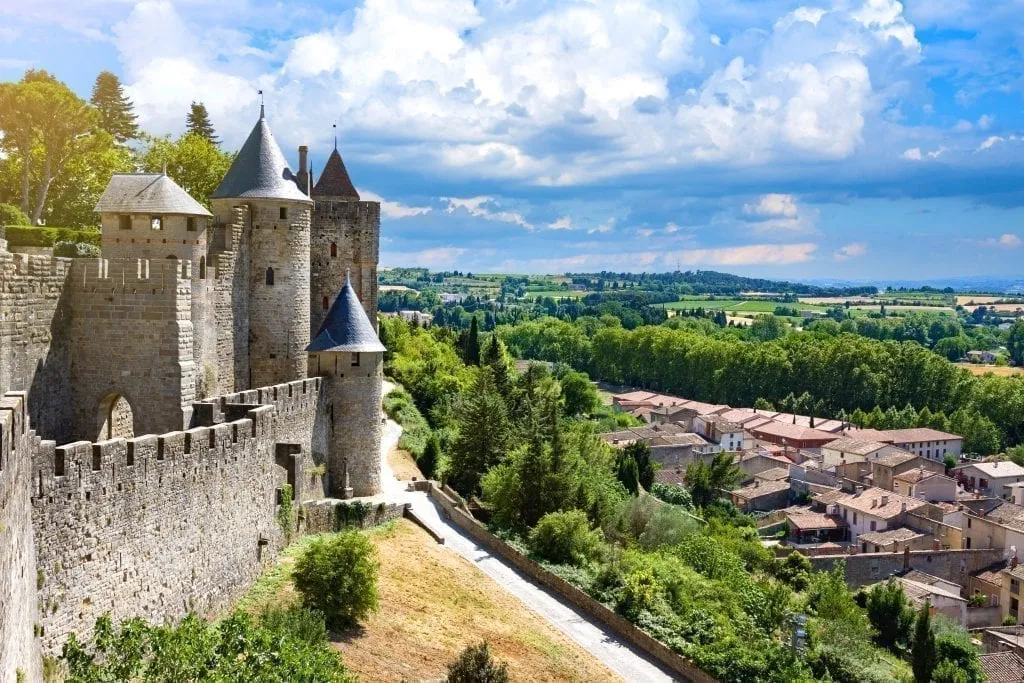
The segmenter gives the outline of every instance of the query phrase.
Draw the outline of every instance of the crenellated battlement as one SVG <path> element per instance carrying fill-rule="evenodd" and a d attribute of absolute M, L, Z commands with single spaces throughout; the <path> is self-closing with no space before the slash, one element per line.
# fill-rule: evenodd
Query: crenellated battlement
<path fill-rule="evenodd" d="M 360 223 L 379 226 L 380 214 L 380 203 L 375 201 L 347 201 L 323 200 L 317 199 L 314 204 L 313 213 L 313 225 L 314 231 L 328 223 L 340 220 L 353 221 Z"/>
<path fill-rule="evenodd" d="M 0 248 L 0 286 L 10 286 L 14 284 L 13 278 L 22 277 L 65 278 L 71 269 L 73 259 L 41 255 L 33 255 L 18 253 L 12 253 Z"/>
<path fill-rule="evenodd" d="M 119 291 L 123 292 L 158 291 L 188 286 L 192 277 L 192 264 L 191 260 L 167 259 L 162 260 L 144 259 L 81 259 L 75 261 L 72 282 L 80 291 Z"/>

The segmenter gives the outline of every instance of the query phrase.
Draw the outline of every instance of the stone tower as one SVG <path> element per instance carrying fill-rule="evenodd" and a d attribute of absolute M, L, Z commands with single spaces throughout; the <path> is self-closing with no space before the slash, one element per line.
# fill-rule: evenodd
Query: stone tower
<path fill-rule="evenodd" d="M 234 305 L 238 305 L 239 293 L 248 292 L 247 311 L 236 309 L 236 334 L 248 336 L 248 378 L 240 378 L 250 388 L 286 382 L 306 376 L 308 359 L 304 349 L 310 337 L 309 301 L 310 291 L 310 225 L 312 201 L 299 190 L 267 122 L 261 104 L 260 117 L 221 183 L 212 195 L 214 212 L 220 222 L 231 223 L 240 218 L 246 223 L 240 235 L 235 264 Z M 233 212 L 240 205 L 248 211 Z"/>
<path fill-rule="evenodd" d="M 379 258 L 380 206 L 378 202 L 362 201 L 350 178 L 336 145 L 311 193 L 314 203 L 311 238 L 311 327 L 316 330 L 326 316 L 334 299 L 348 277 L 372 325 L 376 329 L 377 291 L 377 265 Z"/>
<path fill-rule="evenodd" d="M 381 492 L 381 406 L 383 354 L 385 350 L 347 277 L 309 348 L 311 370 L 323 377 L 322 396 L 326 402 L 327 432 L 328 491 L 333 497 L 368 496 Z"/>

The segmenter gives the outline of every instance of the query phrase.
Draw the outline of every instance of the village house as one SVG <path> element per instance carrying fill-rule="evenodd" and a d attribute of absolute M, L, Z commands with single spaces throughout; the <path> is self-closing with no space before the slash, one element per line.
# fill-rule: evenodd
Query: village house
<path fill-rule="evenodd" d="M 926 460 L 908 452 L 898 450 L 871 463 L 871 478 L 874 486 L 888 490 L 895 490 L 895 477 L 904 473 L 922 469 L 942 475 L 945 471 L 944 465 Z"/>
<path fill-rule="evenodd" d="M 862 533 L 858 538 L 861 552 L 869 553 L 874 552 L 902 552 L 906 549 L 915 550 L 929 550 L 933 545 L 930 536 L 921 532 L 905 527 L 898 527 L 882 531 Z"/>
<path fill-rule="evenodd" d="M 1024 582 L 1024 565 L 1019 564 L 1017 559 L 1013 557 L 1007 567 L 1001 571 L 1002 581 L 1000 603 L 1002 607 L 1002 618 L 1008 617 L 1012 618 L 1019 624 L 1024 614 L 1021 608 L 1021 602 L 1024 598 L 1024 591 L 1021 586 Z"/>
<path fill-rule="evenodd" d="M 985 680 L 989 683 L 1024 683 L 1024 658 L 1012 651 L 1004 651 L 1000 652 L 991 652 L 979 655 L 979 662 L 985 675 Z"/>
<path fill-rule="evenodd" d="M 843 431 L 843 435 L 861 440 L 878 442 L 891 444 L 901 449 L 930 460 L 942 462 L 947 453 L 959 459 L 962 449 L 963 437 L 928 428 L 919 428 L 888 430 L 883 430 L 852 428 Z"/>
<path fill-rule="evenodd" d="M 965 506 L 964 512 L 963 541 L 965 549 L 975 549 L 994 548 L 1006 550 L 1008 560 L 1015 558 L 1019 561 L 1024 557 L 1024 507 L 1003 501 L 993 507 L 986 506 L 975 509 Z M 989 501 L 978 501 L 983 504 Z"/>
<path fill-rule="evenodd" d="M 801 449 L 817 449 L 837 439 L 835 434 L 808 427 L 804 427 L 783 422 L 772 421 L 752 428 L 749 431 L 752 436 L 758 439 L 790 448 Z"/>
<path fill-rule="evenodd" d="M 814 544 L 826 542 L 842 542 L 846 540 L 849 532 L 847 523 L 839 516 L 805 508 L 787 511 L 786 515 L 789 532 L 789 539 L 796 544 Z"/>
<path fill-rule="evenodd" d="M 960 596 L 961 585 L 915 570 L 913 570 L 893 579 L 901 585 L 905 594 L 915 609 L 919 610 L 926 602 L 930 605 L 933 613 L 943 614 L 963 626 L 967 626 L 967 601 Z"/>
<path fill-rule="evenodd" d="M 692 423 L 692 431 L 700 435 L 714 447 L 716 451 L 726 451 L 731 452 L 753 447 L 753 440 L 748 437 L 743 427 L 736 423 L 727 420 L 716 414 L 694 416 Z"/>
<path fill-rule="evenodd" d="M 1006 488 L 1011 485 L 1024 482 L 1024 468 L 1011 461 L 995 461 L 974 463 L 957 467 L 955 471 L 966 489 L 990 497 L 1007 498 L 1009 494 Z"/>
<path fill-rule="evenodd" d="M 833 466 L 845 462 L 875 461 L 884 457 L 902 451 L 891 444 L 874 441 L 866 441 L 850 437 L 843 437 L 830 442 L 821 447 L 822 460 L 828 466 Z"/>
<path fill-rule="evenodd" d="M 970 363 L 990 364 L 995 363 L 997 359 L 997 355 L 995 352 L 987 350 L 983 351 L 977 350 L 971 350 L 973 351 L 968 351 L 965 357 Z"/>
<path fill-rule="evenodd" d="M 952 478 L 920 467 L 896 475 L 893 480 L 893 491 L 898 494 L 931 502 L 955 502 L 957 498 L 957 482 Z"/>
<path fill-rule="evenodd" d="M 734 505 L 744 512 L 759 511 L 770 511 L 785 507 L 789 501 L 790 485 L 788 479 L 770 480 L 755 478 L 751 483 L 739 489 L 731 491 L 729 495 Z"/>
<path fill-rule="evenodd" d="M 852 542 L 856 543 L 860 534 L 886 530 L 904 525 L 907 513 L 929 505 L 926 502 L 902 496 L 886 490 L 875 487 L 845 495 L 834 502 L 834 508 L 842 518 L 849 524 Z"/>

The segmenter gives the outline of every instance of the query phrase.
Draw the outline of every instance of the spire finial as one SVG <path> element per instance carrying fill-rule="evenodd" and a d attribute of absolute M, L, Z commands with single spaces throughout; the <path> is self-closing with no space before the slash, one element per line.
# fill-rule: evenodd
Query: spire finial
<path fill-rule="evenodd" d="M 348 287 L 351 283 L 350 282 L 350 268 L 346 267 L 346 281 L 345 283 Z"/>
<path fill-rule="evenodd" d="M 261 120 L 265 118 L 264 103 L 263 90 L 259 88 L 258 93 L 260 100 L 260 118 Z"/>
<path fill-rule="evenodd" d="M 334 149 L 337 150 L 337 124 L 335 123 L 331 125 L 334 132 Z"/>

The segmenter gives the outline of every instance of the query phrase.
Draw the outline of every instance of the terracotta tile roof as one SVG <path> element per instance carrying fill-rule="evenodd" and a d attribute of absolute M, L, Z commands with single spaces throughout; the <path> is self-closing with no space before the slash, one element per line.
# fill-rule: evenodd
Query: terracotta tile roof
<path fill-rule="evenodd" d="M 821 421 L 816 421 L 815 428 L 824 431 L 835 433 L 841 432 L 846 423 L 838 420 L 825 420 Z"/>
<path fill-rule="evenodd" d="M 755 480 L 755 483 L 743 487 L 732 491 L 732 494 L 748 500 L 778 493 L 782 491 L 789 490 L 790 484 L 788 480 L 782 481 L 763 481 Z"/>
<path fill-rule="evenodd" d="M 1024 468 L 1011 461 L 985 462 L 973 463 L 961 466 L 958 470 L 963 470 L 973 468 L 979 471 L 991 479 L 1010 477 L 1024 476 Z"/>
<path fill-rule="evenodd" d="M 979 661 L 987 679 L 988 683 L 1024 683 L 1024 659 L 1010 651 L 979 655 Z"/>
<path fill-rule="evenodd" d="M 838 529 L 846 526 L 846 523 L 838 516 L 807 511 L 805 512 L 797 512 L 787 513 L 787 518 L 791 525 L 798 529 L 805 530 L 830 529 Z"/>
<path fill-rule="evenodd" d="M 681 405 L 688 409 L 692 409 L 699 415 L 709 415 L 726 411 L 730 409 L 729 406 L 721 404 L 711 404 L 695 401 L 687 401 L 679 405 Z"/>
<path fill-rule="evenodd" d="M 1002 581 L 1001 571 L 1006 568 L 1008 564 L 1006 560 L 989 566 L 982 570 L 973 574 L 975 578 L 1001 587 Z"/>
<path fill-rule="evenodd" d="M 900 495 L 877 487 L 873 487 L 858 494 L 846 494 L 843 498 L 836 501 L 838 505 L 882 519 L 890 519 L 899 515 L 903 511 L 903 505 L 906 504 L 906 511 L 910 511 L 928 504 L 924 501 Z"/>
<path fill-rule="evenodd" d="M 685 468 L 673 467 L 665 467 L 655 472 L 655 481 L 658 482 L 673 485 L 682 486 L 685 482 Z"/>
<path fill-rule="evenodd" d="M 716 414 L 709 414 L 701 416 L 705 423 L 714 425 L 720 433 L 733 433 L 743 431 L 743 427 L 738 423 L 725 419 L 722 415 Z"/>
<path fill-rule="evenodd" d="M 887 440 L 897 444 L 958 440 L 962 440 L 962 436 L 948 433 L 928 428 L 912 428 L 908 429 L 886 430 L 882 433 L 886 434 Z"/>
<path fill-rule="evenodd" d="M 312 190 L 312 197 L 320 199 L 333 199 L 358 201 L 360 197 L 352 182 L 339 152 L 336 147 L 330 155 L 320 176 Z"/>
<path fill-rule="evenodd" d="M 836 439 L 833 434 L 808 427 L 803 427 L 782 422 L 770 422 L 749 430 L 756 435 L 764 435 L 796 441 L 820 441 L 825 442 Z"/>
<path fill-rule="evenodd" d="M 890 445 L 875 441 L 867 441 L 850 437 L 843 437 L 829 443 L 822 447 L 824 448 L 850 454 L 866 456 L 888 447 Z"/>
<path fill-rule="evenodd" d="M 863 429 L 854 427 L 842 431 L 843 435 L 865 441 L 875 441 L 891 443 L 891 439 L 889 438 L 887 433 L 882 431 L 868 428 Z"/>
<path fill-rule="evenodd" d="M 856 537 L 859 541 L 863 541 L 880 546 L 887 546 L 897 542 L 903 542 L 923 537 L 924 534 L 905 527 L 898 527 L 898 528 L 860 534 Z"/>
<path fill-rule="evenodd" d="M 919 468 L 906 471 L 895 476 L 895 479 L 909 483 L 916 483 L 934 476 L 943 476 L 936 473 Z"/>
<path fill-rule="evenodd" d="M 754 479 L 760 479 L 764 481 L 776 481 L 788 479 L 790 475 L 788 468 L 782 467 L 774 467 L 769 469 L 768 469 L 754 475 Z"/>
<path fill-rule="evenodd" d="M 875 464 L 890 467 L 895 467 L 919 458 L 917 456 L 905 451 L 900 451 L 883 457 L 875 461 Z"/>
<path fill-rule="evenodd" d="M 984 518 L 1020 531 L 1024 531 L 1024 506 L 1017 505 L 1009 502 L 1005 502 L 990 510 L 984 517 Z"/>
<path fill-rule="evenodd" d="M 848 494 L 840 489 L 834 489 L 814 495 L 813 498 L 815 501 L 824 505 L 828 505 L 836 502 L 846 497 Z"/>
<path fill-rule="evenodd" d="M 655 396 L 654 392 L 640 391 L 633 391 L 614 395 L 613 399 L 618 402 L 623 401 L 640 401 Z"/>

